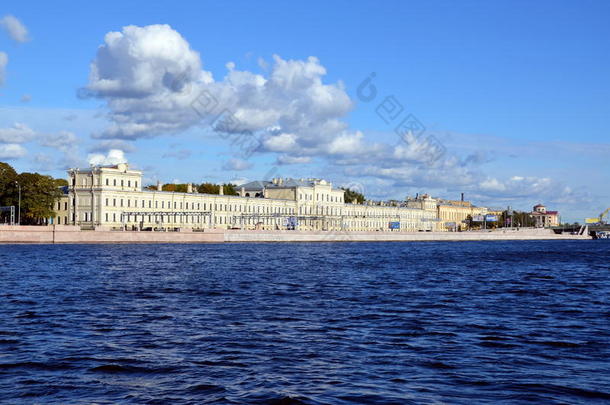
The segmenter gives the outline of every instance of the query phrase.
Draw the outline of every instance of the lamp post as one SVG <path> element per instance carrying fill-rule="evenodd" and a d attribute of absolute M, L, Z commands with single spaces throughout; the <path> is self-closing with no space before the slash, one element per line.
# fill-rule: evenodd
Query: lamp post
<path fill-rule="evenodd" d="M 19 183 L 20 182 L 15 181 L 15 185 L 17 185 L 18 189 L 18 211 L 17 224 L 20 225 L 20 214 L 21 208 L 20 210 L 21 200 L 21 187 Z"/>

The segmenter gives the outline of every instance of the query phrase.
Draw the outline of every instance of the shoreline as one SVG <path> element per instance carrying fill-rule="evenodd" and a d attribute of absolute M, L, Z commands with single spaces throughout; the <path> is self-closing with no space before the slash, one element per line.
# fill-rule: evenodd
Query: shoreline
<path fill-rule="evenodd" d="M 591 240 L 592 238 L 588 235 L 555 234 L 552 229 L 536 229 L 528 228 L 485 231 L 447 232 L 418 232 L 312 231 L 260 230 L 237 230 L 207 229 L 202 232 L 195 232 L 188 230 L 177 232 L 113 231 L 103 229 L 97 230 L 80 230 L 79 227 L 67 225 L 51 225 L 47 226 L 0 226 L 0 245 L 5 244 L 111 244 L 183 243 L 187 244 L 202 243 L 240 243 L 341 242 L 398 242 L 431 241 L 496 241 L 519 240 Z"/>

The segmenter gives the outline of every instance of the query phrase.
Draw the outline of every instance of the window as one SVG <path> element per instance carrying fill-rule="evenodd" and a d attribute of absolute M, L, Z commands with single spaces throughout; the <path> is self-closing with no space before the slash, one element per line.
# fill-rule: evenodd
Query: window
<path fill-rule="evenodd" d="M 117 184 L 116 179 L 113 179 L 113 186 L 116 186 Z"/>
<path fill-rule="evenodd" d="M 121 187 L 125 186 L 124 185 L 124 180 L 121 180 Z"/>
<path fill-rule="evenodd" d="M 67 210 L 68 208 L 68 204 L 66 201 L 64 204 L 64 210 L 68 211 Z"/>
<path fill-rule="evenodd" d="M 116 206 L 116 199 L 113 199 L 113 206 L 117 207 Z"/>
<path fill-rule="evenodd" d="M 131 182 L 132 181 L 128 180 L 128 187 L 131 187 Z"/>
<path fill-rule="evenodd" d="M 124 205 L 124 203 L 123 199 L 120 199 L 120 206 L 123 207 Z"/>
<path fill-rule="evenodd" d="M 107 212 L 105 215 L 105 220 L 107 223 L 109 219 L 109 215 Z"/>
<path fill-rule="evenodd" d="M 105 181 L 106 186 L 109 186 L 109 180 L 107 177 Z"/>
<path fill-rule="evenodd" d="M 110 205 L 109 204 L 109 200 L 110 199 L 106 198 L 105 203 L 106 206 Z"/>
<path fill-rule="evenodd" d="M 127 199 L 127 207 L 130 207 L 130 201 L 131 200 Z"/>
<path fill-rule="evenodd" d="M 138 186 L 138 182 L 136 180 L 135 182 L 135 188 L 139 187 Z"/>

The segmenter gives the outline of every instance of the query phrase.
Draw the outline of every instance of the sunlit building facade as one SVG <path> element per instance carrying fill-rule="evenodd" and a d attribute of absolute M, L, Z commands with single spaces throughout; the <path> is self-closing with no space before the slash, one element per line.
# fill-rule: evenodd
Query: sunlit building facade
<path fill-rule="evenodd" d="M 238 187 L 238 195 L 224 195 L 221 187 L 220 194 L 202 194 L 189 185 L 186 193 L 162 191 L 160 184 L 154 191 L 142 187 L 142 172 L 131 169 L 126 163 L 113 166 L 93 167 L 86 170 L 72 169 L 68 171 L 69 186 L 65 188 L 65 194 L 57 203 L 54 223 L 77 225 L 84 229 L 172 230 L 241 229 L 380 231 L 439 231 L 435 199 L 427 197 L 425 201 L 395 204 L 385 202 L 358 204 L 344 200 L 345 191 L 322 179 L 277 179 L 248 183 Z"/>

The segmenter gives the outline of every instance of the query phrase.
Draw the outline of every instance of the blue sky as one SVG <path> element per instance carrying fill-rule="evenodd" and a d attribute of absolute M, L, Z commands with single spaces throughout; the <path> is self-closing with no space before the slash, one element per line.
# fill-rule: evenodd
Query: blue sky
<path fill-rule="evenodd" d="M 398 198 L 426 191 L 443 198 L 458 198 L 461 191 L 478 204 L 497 207 L 509 205 L 526 210 L 540 201 L 562 212 L 563 220 L 580 221 L 610 206 L 610 143 L 607 132 L 610 122 L 610 29 L 607 23 L 610 7 L 606 1 L 474 2 L 427 1 L 417 2 L 162 2 L 44 3 L 23 1 L 3 3 L 0 49 L 8 60 L 0 70 L 0 158 L 19 169 L 64 176 L 65 168 L 126 158 L 131 165 L 144 170 L 147 181 L 240 181 L 276 176 L 320 177 L 364 191 L 372 199 Z M 230 128 L 212 113 L 194 116 L 189 104 L 203 93 L 213 95 L 223 110 L 238 116 L 240 125 Z M 394 129 L 410 113 L 426 128 L 420 136 L 399 138 Z M 368 103 L 359 96 L 358 87 L 373 71 L 377 97 Z M 402 111 L 394 120 L 387 119 L 391 106 Z M 107 34 L 113 32 L 118 40 L 108 42 Z"/>

